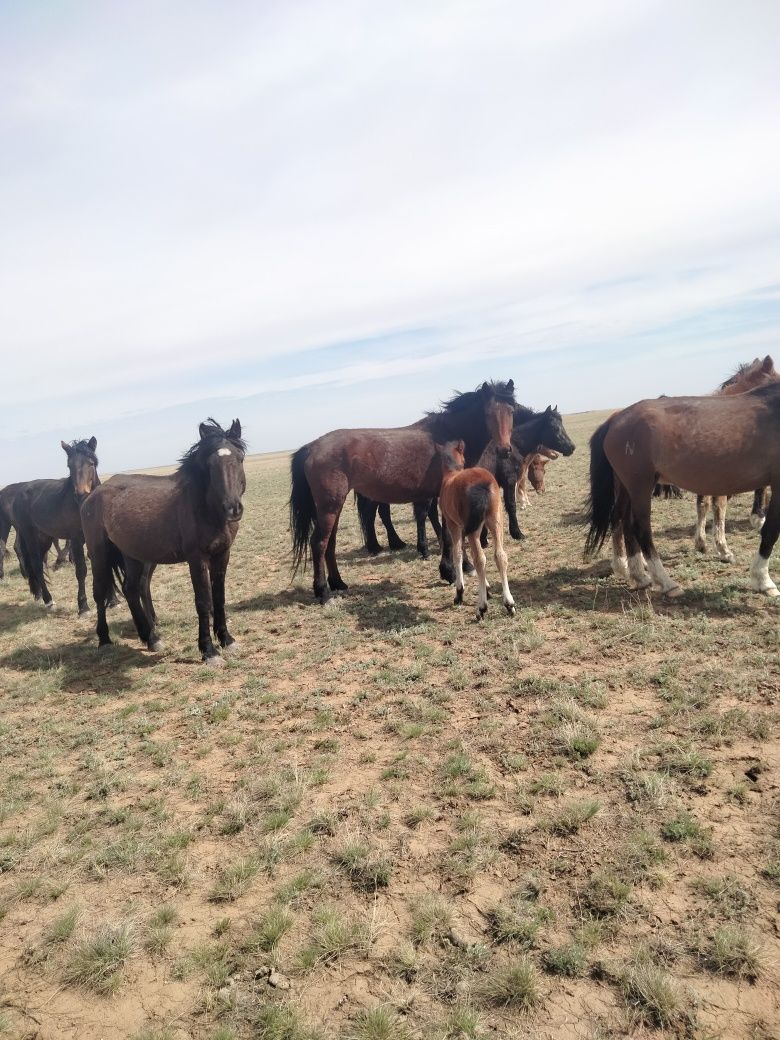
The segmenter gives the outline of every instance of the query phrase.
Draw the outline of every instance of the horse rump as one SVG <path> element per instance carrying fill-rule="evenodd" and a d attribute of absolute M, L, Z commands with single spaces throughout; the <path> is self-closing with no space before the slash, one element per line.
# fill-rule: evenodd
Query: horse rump
<path fill-rule="evenodd" d="M 615 502 L 615 479 L 613 469 L 605 453 L 604 444 L 611 420 L 607 420 L 595 431 L 590 440 L 591 459 L 590 464 L 590 490 L 587 504 L 586 521 L 590 526 L 586 539 L 584 553 L 586 560 L 600 550 L 613 525 Z"/>
<path fill-rule="evenodd" d="M 491 494 L 491 487 L 488 483 L 470 485 L 466 493 L 468 508 L 464 529 L 464 534 L 469 535 L 478 530 L 485 520 L 489 509 Z"/>

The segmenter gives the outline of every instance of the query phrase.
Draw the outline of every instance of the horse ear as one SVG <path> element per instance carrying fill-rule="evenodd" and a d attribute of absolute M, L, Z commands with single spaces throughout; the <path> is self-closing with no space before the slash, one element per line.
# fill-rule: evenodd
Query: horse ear
<path fill-rule="evenodd" d="M 513 379 L 510 379 L 507 384 L 507 387 L 510 392 L 514 392 L 514 383 Z"/>
<path fill-rule="evenodd" d="M 69 457 L 71 453 L 71 446 L 67 444 L 64 440 L 61 440 L 61 446 Z"/>
<path fill-rule="evenodd" d="M 768 373 L 772 371 L 774 367 L 773 358 L 768 354 L 764 359 L 762 365 L 762 372 Z"/>
<path fill-rule="evenodd" d="M 490 390 L 489 383 L 486 381 L 482 383 L 481 392 L 484 394 L 488 394 Z"/>
<path fill-rule="evenodd" d="M 96 437 L 92 436 L 87 443 L 90 450 L 94 452 L 97 446 L 97 441 Z"/>
<path fill-rule="evenodd" d="M 234 439 L 241 439 L 241 425 L 239 419 L 234 419 L 230 428 L 228 432 L 228 437 Z"/>
<path fill-rule="evenodd" d="M 201 439 L 207 438 L 210 432 L 210 427 L 205 423 L 200 423 L 199 428 L 199 434 Z"/>
<path fill-rule="evenodd" d="M 552 406 L 548 405 L 546 409 L 546 414 L 548 414 L 552 413 Z"/>

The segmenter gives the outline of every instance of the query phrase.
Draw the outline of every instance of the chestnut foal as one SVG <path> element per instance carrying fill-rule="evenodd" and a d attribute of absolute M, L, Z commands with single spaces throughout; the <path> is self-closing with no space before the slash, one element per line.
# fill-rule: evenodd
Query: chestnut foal
<path fill-rule="evenodd" d="M 476 611 L 477 619 L 484 617 L 488 604 L 488 584 L 486 578 L 486 558 L 480 542 L 481 531 L 486 526 L 493 540 L 495 560 L 501 577 L 504 606 L 510 616 L 515 613 L 515 605 L 509 587 L 507 575 L 507 557 L 503 547 L 503 514 L 500 488 L 493 474 L 480 467 L 465 468 L 465 443 L 461 440 L 448 442 L 440 448 L 442 463 L 442 476 L 439 504 L 451 536 L 456 576 L 455 605 L 462 604 L 464 587 L 463 568 L 463 535 L 468 538 L 479 581 L 479 593 Z"/>

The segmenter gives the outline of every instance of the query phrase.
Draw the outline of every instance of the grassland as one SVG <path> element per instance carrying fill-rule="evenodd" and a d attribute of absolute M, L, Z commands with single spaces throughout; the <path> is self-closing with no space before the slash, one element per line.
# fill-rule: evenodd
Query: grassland
<path fill-rule="evenodd" d="M 521 516 L 528 540 L 510 546 L 510 575 L 519 615 L 509 620 L 495 601 L 481 626 L 473 620 L 474 582 L 467 585 L 468 608 L 455 609 L 434 563 L 416 559 L 410 509 L 395 510 L 408 551 L 364 557 L 351 502 L 341 525 L 342 570 L 351 590 L 324 609 L 311 603 L 309 574 L 290 585 L 286 460 L 280 456 L 249 460 L 246 511 L 228 575 L 228 604 L 241 652 L 216 674 L 198 663 L 192 591 L 185 568 L 160 568 L 154 581 L 166 652 L 155 657 L 140 649 L 124 606 L 110 617 L 117 649 L 98 656 L 91 618 L 77 620 L 73 572 L 51 575 L 58 610 L 49 617 L 30 601 L 13 560 L 0 592 L 0 1037 L 157 1040 L 317 1040 L 440 1040 L 483 1037 L 594 1038 L 656 1035 L 761 1040 L 779 1036 L 780 860 L 778 604 L 747 591 L 747 564 L 757 536 L 748 528 L 749 497 L 732 502 L 728 535 L 738 562 L 729 566 L 693 553 L 691 499 L 654 504 L 659 548 L 686 595 L 672 604 L 638 593 L 580 561 L 584 531 L 576 524 L 587 473 L 586 439 L 599 417 L 591 413 L 566 422 L 580 450 L 547 468 L 548 492 Z"/>

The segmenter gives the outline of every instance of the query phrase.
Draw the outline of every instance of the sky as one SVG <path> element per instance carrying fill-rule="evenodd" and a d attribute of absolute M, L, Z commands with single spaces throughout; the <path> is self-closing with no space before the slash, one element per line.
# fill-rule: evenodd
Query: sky
<path fill-rule="evenodd" d="M 389 4 L 326 0 L 270 2 L 0 0 L 0 482 L 65 474 L 60 440 L 95 435 L 104 472 L 172 462 L 195 439 L 201 418 L 241 419 L 252 452 L 293 448 L 337 426 L 405 425 L 450 395 L 490 379 L 514 379 L 519 401 L 569 412 L 625 405 L 646 396 L 710 392 L 742 361 L 780 351 L 780 5 L 774 0 L 589 0 L 473 0 L 402 0 Z"/>

